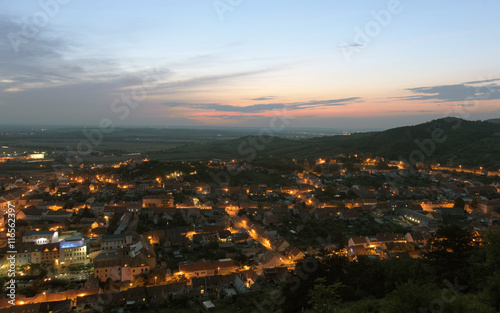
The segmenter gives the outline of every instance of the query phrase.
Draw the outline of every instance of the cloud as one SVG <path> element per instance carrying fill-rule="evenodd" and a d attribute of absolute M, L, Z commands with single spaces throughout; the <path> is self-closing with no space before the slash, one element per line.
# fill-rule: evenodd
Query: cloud
<path fill-rule="evenodd" d="M 439 111 L 433 110 L 427 110 L 423 109 L 425 110 L 397 110 L 387 111 L 390 113 L 434 113 Z"/>
<path fill-rule="evenodd" d="M 205 116 L 202 118 L 207 119 L 207 118 L 211 119 L 215 119 L 234 120 L 245 120 L 257 118 L 262 118 L 262 116 L 260 115 L 211 115 L 209 116 Z"/>
<path fill-rule="evenodd" d="M 0 90 L 5 90 L 15 86 L 18 88 L 25 84 L 42 83 L 48 83 L 54 80 L 63 79 L 69 76 L 74 72 L 81 72 L 81 68 L 73 65 L 55 66 L 56 65 L 62 65 L 57 61 L 62 59 L 61 52 L 68 48 L 68 44 L 63 40 L 59 38 L 53 38 L 40 35 L 25 42 L 19 46 L 19 52 L 15 51 L 9 39 L 9 34 L 13 34 L 19 32 L 22 28 L 22 24 L 13 20 L 9 16 L 2 15 L 0 18 L 0 71 L 3 81 L 0 85 Z"/>
<path fill-rule="evenodd" d="M 178 81 L 172 81 L 167 83 L 162 87 L 167 90 L 183 89 L 189 88 L 217 83 L 227 80 L 233 80 L 237 78 L 256 75 L 276 71 L 281 69 L 285 66 L 278 66 L 274 67 L 249 71 L 238 72 L 215 75 L 202 76 Z"/>
<path fill-rule="evenodd" d="M 499 78 L 484 80 L 467 82 L 460 84 L 446 85 L 442 85 L 427 87 L 407 88 L 406 90 L 416 95 L 401 97 L 397 97 L 398 99 L 409 100 L 416 100 L 421 101 L 432 100 L 438 102 L 459 102 L 468 101 L 472 99 L 483 100 L 487 100 L 500 99 L 500 86 L 496 84 L 484 84 L 485 83 L 489 83 L 500 80 Z M 483 84 L 479 86 L 477 84 Z"/>
<path fill-rule="evenodd" d="M 219 112 L 252 113 L 260 113 L 285 108 L 288 110 L 296 110 L 322 107 L 343 106 L 352 103 L 359 102 L 361 98 L 357 97 L 348 98 L 325 100 L 320 100 L 305 102 L 280 103 L 257 104 L 246 106 L 241 106 L 227 105 L 216 103 L 195 103 L 173 102 L 168 102 L 161 104 L 171 108 L 175 108 L 179 107 L 202 110 L 213 110 Z"/>
<path fill-rule="evenodd" d="M 14 48 L 9 37 L 13 34 L 19 34 L 23 28 L 23 24 L 18 20 L 1 14 L 0 19 L 0 78 L 0 91 L 13 91 L 18 92 L 29 89 L 48 88 L 74 84 L 85 84 L 103 82 L 107 84 L 119 84 L 124 82 L 126 87 L 132 73 L 121 75 L 120 67 L 114 60 L 103 58 L 87 58 L 77 57 L 73 54 L 79 47 L 70 36 L 62 31 L 52 29 L 50 25 L 45 27 L 35 37 L 25 40 Z"/>
<path fill-rule="evenodd" d="M 163 103 L 163 105 L 172 108 L 179 107 L 195 109 L 209 110 L 213 110 L 219 112 L 227 112 L 250 113 L 258 113 L 281 108 L 284 106 L 280 104 L 259 104 L 248 106 L 243 107 L 231 105 L 225 105 L 217 103 L 193 103 L 171 102 Z"/>
<path fill-rule="evenodd" d="M 492 79 L 488 79 L 484 80 L 474 81 L 465 82 L 464 84 L 478 84 L 485 83 L 489 82 L 500 81 L 500 78 L 494 78 Z"/>
<path fill-rule="evenodd" d="M 266 97 L 262 97 L 250 99 L 250 100 L 257 101 L 266 101 L 271 100 L 277 97 L 272 96 L 268 96 Z"/>
<path fill-rule="evenodd" d="M 342 43 L 337 46 L 340 48 L 348 48 L 346 47 L 359 48 L 367 46 L 365 44 L 361 44 L 356 42 L 352 43 Z"/>
<path fill-rule="evenodd" d="M 299 102 L 284 104 L 287 108 L 287 109 L 291 109 L 295 110 L 302 109 L 318 107 L 323 107 L 342 106 L 347 105 L 353 103 L 361 102 L 361 98 L 359 97 L 349 97 L 351 98 L 346 98 L 326 100 L 321 100 L 305 102 Z"/>

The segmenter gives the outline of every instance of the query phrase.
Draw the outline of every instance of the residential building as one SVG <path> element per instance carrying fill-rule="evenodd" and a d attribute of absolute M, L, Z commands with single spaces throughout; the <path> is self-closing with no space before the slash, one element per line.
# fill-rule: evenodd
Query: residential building
<path fill-rule="evenodd" d="M 33 242 L 37 244 L 38 245 L 42 245 L 50 243 L 56 243 L 59 241 L 58 238 L 58 232 L 56 231 L 27 231 L 23 234 L 22 238 L 22 242 Z"/>

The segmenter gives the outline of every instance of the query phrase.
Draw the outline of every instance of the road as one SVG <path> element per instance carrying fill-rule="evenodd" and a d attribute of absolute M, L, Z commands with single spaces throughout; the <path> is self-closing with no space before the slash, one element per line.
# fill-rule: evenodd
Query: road
<path fill-rule="evenodd" d="M 234 220 L 235 226 L 246 229 L 252 238 L 262 244 L 266 249 L 274 254 L 280 261 L 280 266 L 284 265 L 285 266 L 290 267 L 295 265 L 295 262 L 291 261 L 286 257 L 282 254 L 274 249 L 270 244 L 268 240 L 258 235 L 256 231 L 252 229 L 250 225 L 244 221 L 237 215 L 237 211 L 231 210 L 227 210 L 228 215 Z"/>
<path fill-rule="evenodd" d="M 467 173 L 471 174 L 482 175 L 483 171 L 484 170 L 478 169 L 468 169 L 457 167 L 450 167 L 436 166 L 432 166 L 433 171 L 434 170 L 445 171 L 455 171 L 459 173 Z M 500 171 L 488 171 L 488 176 L 493 176 L 500 175 Z"/>

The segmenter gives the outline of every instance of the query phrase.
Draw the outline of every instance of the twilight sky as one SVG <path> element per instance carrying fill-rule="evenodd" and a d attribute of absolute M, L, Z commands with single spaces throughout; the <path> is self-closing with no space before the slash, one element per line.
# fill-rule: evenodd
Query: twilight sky
<path fill-rule="evenodd" d="M 0 0 L 0 125 L 24 124 L 51 125 L 98 125 L 103 118 L 108 118 L 116 125 L 200 126 L 205 125 L 247 126 L 269 126 L 270 117 L 286 114 L 294 127 L 360 128 L 387 128 L 418 123 L 446 116 L 479 119 L 500 117 L 500 42 L 499 1 L 434 1 L 394 0 L 384 1 L 214 0 L 98 1 L 54 0 L 20 1 Z"/>

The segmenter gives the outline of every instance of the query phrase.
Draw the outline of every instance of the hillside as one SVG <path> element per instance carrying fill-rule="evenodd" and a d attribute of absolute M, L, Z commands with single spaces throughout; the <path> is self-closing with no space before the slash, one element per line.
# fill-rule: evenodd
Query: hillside
<path fill-rule="evenodd" d="M 492 119 L 484 120 L 487 122 L 493 123 L 500 124 L 500 118 L 494 118 L 496 119 Z"/>
<path fill-rule="evenodd" d="M 472 166 L 496 166 L 500 161 L 500 124 L 483 121 L 471 121 L 455 118 L 444 118 L 413 126 L 408 126 L 391 129 L 381 132 L 360 133 L 347 136 L 328 136 L 302 140 L 291 140 L 275 137 L 262 139 L 255 136 L 248 136 L 230 140 L 222 140 L 205 144 L 190 144 L 164 151 L 160 155 L 152 156 L 167 159 L 173 159 L 244 158 L 249 159 L 254 153 L 263 156 L 306 158 L 334 155 L 342 153 L 360 153 L 387 157 L 391 159 L 408 159 L 413 151 L 420 151 L 413 154 L 425 155 L 425 162 L 432 161 L 443 162 L 450 161 L 459 162 Z M 433 131 L 435 140 L 431 143 Z M 418 142 L 426 144 L 418 146 Z"/>

